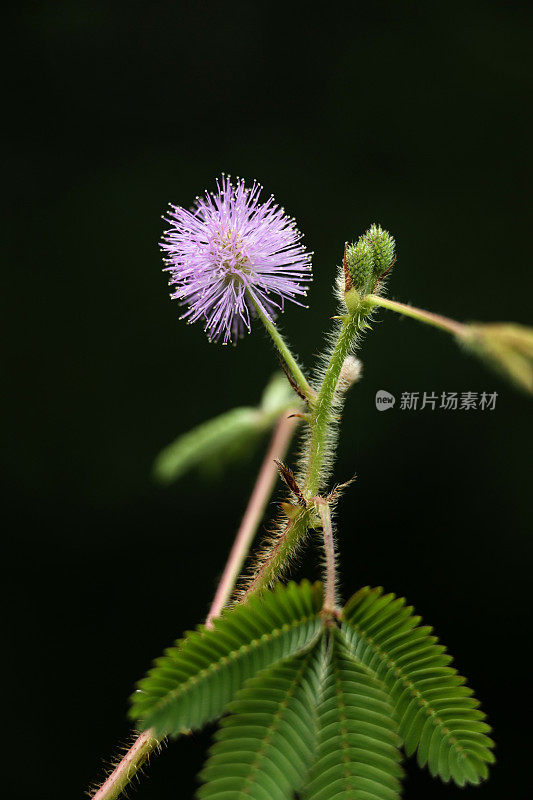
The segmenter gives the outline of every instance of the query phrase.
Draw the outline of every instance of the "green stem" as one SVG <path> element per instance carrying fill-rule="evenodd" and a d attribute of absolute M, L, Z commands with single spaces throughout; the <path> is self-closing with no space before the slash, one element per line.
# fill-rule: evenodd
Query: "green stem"
<path fill-rule="evenodd" d="M 258 315 L 272 339 L 277 349 L 302 392 L 307 398 L 311 398 L 314 394 L 312 389 L 286 343 L 275 325 L 264 313 L 259 307 L 253 298 L 249 297 Z"/>
<path fill-rule="evenodd" d="M 351 350 L 356 333 L 365 327 L 365 320 L 371 307 L 359 305 L 352 313 L 344 315 L 336 343 L 330 358 L 318 395 L 310 403 L 310 411 L 308 418 L 310 429 L 310 444 L 307 456 L 307 465 L 304 485 L 301 490 L 308 501 L 319 493 L 325 459 L 330 456 L 327 447 L 328 430 L 332 420 L 332 405 L 341 370 L 345 359 Z M 299 514 L 288 521 L 278 540 L 268 553 L 247 589 L 242 599 L 257 591 L 263 591 L 280 575 L 287 563 L 301 545 L 309 528 L 314 526 L 317 521 L 316 509 L 310 502 L 306 509 L 302 508 Z"/>
<path fill-rule="evenodd" d="M 357 313 L 343 316 L 340 331 L 323 379 L 318 396 L 314 402 L 310 422 L 311 434 L 305 482 L 303 490 L 307 499 L 319 493 L 321 476 L 326 454 L 326 440 L 332 414 L 332 405 L 341 370 L 345 359 L 351 349 L 355 336 L 364 323 L 364 318 Z"/>
<path fill-rule="evenodd" d="M 467 326 L 463 324 L 438 314 L 421 309 L 396 301 L 391 300 L 377 295 L 367 295 L 364 300 L 373 306 L 379 306 L 388 309 L 451 333 L 460 337 L 465 334 Z"/>
<path fill-rule="evenodd" d="M 280 575 L 284 570 L 291 555 L 295 555 L 306 535 L 307 531 L 312 525 L 312 521 L 316 516 L 314 509 L 301 509 L 300 514 L 296 518 L 289 520 L 279 538 L 262 562 L 260 567 L 241 598 L 240 602 L 244 602 L 247 597 L 255 592 L 267 589 Z"/>

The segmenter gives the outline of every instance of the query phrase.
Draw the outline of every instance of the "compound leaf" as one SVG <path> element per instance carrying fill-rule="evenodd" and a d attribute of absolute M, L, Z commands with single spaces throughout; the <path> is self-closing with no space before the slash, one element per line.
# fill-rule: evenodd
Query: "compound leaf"
<path fill-rule="evenodd" d="M 323 624 L 319 614 L 322 601 L 322 586 L 305 581 L 298 585 L 291 583 L 287 586 L 278 585 L 275 590 L 259 596 L 253 596 L 245 603 L 235 606 L 213 622 L 213 629 L 200 625 L 196 631 L 189 632 L 162 656 L 139 684 L 131 700 L 130 716 L 145 728 L 153 727 L 158 737 L 166 735 L 176 736 L 191 728 L 198 728 L 221 714 L 227 704 L 246 680 L 261 670 L 309 645 L 321 630 Z"/>
<path fill-rule="evenodd" d="M 321 661 L 321 645 L 315 645 L 312 649 L 272 666 L 247 682 L 227 708 L 231 712 L 222 722 L 201 777 L 207 783 L 198 790 L 198 797 L 204 800 L 224 800 L 228 798 L 255 800 L 291 800 L 295 791 L 299 791 L 313 758 L 315 731 L 315 705 L 319 687 L 318 669 Z"/>
<path fill-rule="evenodd" d="M 421 618 L 414 615 L 412 607 L 407 607 L 403 598 L 396 599 L 394 594 L 383 595 L 383 589 L 364 587 L 353 596 L 343 611 L 343 630 L 354 656 L 384 683 L 392 699 L 406 753 L 411 756 L 416 750 L 419 766 L 428 766 L 432 776 L 439 775 L 445 782 L 452 778 L 457 785 L 476 784 L 488 776 L 488 764 L 493 763 L 492 741 L 488 736 L 490 729 L 471 689 L 464 685 L 465 681 L 450 664 L 452 660 L 429 627 L 420 625 Z"/>
<path fill-rule="evenodd" d="M 388 696 L 369 670 L 352 657 L 340 632 L 334 628 L 328 647 L 325 673 L 322 679 L 322 696 L 317 708 L 318 726 L 316 759 L 302 793 L 304 800 L 391 800 L 400 797 L 400 779 L 403 773 L 399 748 L 401 741 L 397 733 L 394 715 Z"/>

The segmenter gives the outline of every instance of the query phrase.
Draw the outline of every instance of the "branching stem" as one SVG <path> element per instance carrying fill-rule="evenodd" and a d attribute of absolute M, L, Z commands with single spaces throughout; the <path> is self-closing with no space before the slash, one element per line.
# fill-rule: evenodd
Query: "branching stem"
<path fill-rule="evenodd" d="M 277 472 L 275 460 L 283 458 L 299 421 L 299 417 L 290 417 L 290 411 L 285 411 L 279 419 L 261 467 L 251 496 L 233 545 L 221 579 L 206 620 L 206 625 L 211 626 L 212 620 L 220 614 L 230 597 L 241 569 L 264 513 L 265 508 L 274 488 Z M 91 796 L 91 800 L 116 800 L 131 781 L 151 754 L 160 745 L 160 741 L 153 735 L 153 729 L 148 729 L 139 735 L 132 746 L 98 790 Z"/>
<path fill-rule="evenodd" d="M 353 313 L 345 314 L 342 318 L 342 324 L 318 394 L 310 403 L 310 410 L 307 421 L 310 427 L 310 443 L 304 484 L 302 490 L 308 505 L 299 515 L 289 521 L 279 539 L 257 572 L 242 599 L 255 592 L 265 590 L 280 574 L 291 556 L 301 545 L 308 531 L 317 521 L 316 509 L 310 500 L 319 493 L 324 463 L 327 456 L 327 439 L 328 429 L 332 422 L 332 405 L 341 370 L 346 357 L 350 352 L 357 332 L 365 327 L 367 313 L 371 311 L 369 307 L 360 307 Z"/>
<path fill-rule="evenodd" d="M 388 309 L 451 333 L 459 337 L 463 336 L 466 332 L 467 326 L 444 316 L 420 309 L 416 307 L 376 295 L 367 295 L 364 300 L 373 306 L 379 306 Z"/>

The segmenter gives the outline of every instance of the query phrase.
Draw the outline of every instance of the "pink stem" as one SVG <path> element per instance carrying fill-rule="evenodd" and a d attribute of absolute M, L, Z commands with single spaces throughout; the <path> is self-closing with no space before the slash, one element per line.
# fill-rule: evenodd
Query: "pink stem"
<path fill-rule="evenodd" d="M 218 616 L 230 598 L 245 559 L 249 551 L 258 526 L 263 516 L 268 500 L 271 495 L 278 473 L 275 459 L 282 459 L 288 446 L 298 419 L 284 414 L 279 420 L 263 462 L 245 513 L 235 539 L 222 576 L 206 620 L 206 627 L 212 627 L 212 620 Z"/>
<path fill-rule="evenodd" d="M 233 545 L 206 620 L 206 627 L 212 627 L 212 620 L 220 614 L 230 597 L 271 494 L 278 474 L 275 459 L 282 459 L 300 418 L 289 415 L 296 412 L 287 411 L 281 416 L 276 427 L 259 473 L 251 496 Z M 91 800 L 115 800 L 134 776 L 151 753 L 159 745 L 159 741 L 153 734 L 153 729 L 148 729 L 139 736 L 120 762 L 99 789 L 91 796 Z"/>
<path fill-rule="evenodd" d="M 153 750 L 158 747 L 159 741 L 153 735 L 152 729 L 148 729 L 139 735 L 132 746 L 128 751 L 114 770 L 92 797 L 92 800 L 110 800 L 119 796 L 123 790 L 133 778 Z"/>
<path fill-rule="evenodd" d="M 329 504 L 322 498 L 313 498 L 317 504 L 322 523 L 326 564 L 326 571 L 325 590 L 323 606 L 323 610 L 327 612 L 335 612 L 336 575 L 335 556 L 335 547 L 334 543 L 330 509 Z"/>

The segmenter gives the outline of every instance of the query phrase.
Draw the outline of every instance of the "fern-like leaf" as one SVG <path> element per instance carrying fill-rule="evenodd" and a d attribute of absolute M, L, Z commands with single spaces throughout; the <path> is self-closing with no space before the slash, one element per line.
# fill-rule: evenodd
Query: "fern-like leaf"
<path fill-rule="evenodd" d="M 200 776 L 207 783 L 199 789 L 198 797 L 204 800 L 225 800 L 230 797 L 236 800 L 291 800 L 294 791 L 299 791 L 313 758 L 315 731 L 315 710 L 316 697 L 319 692 L 318 669 L 320 661 L 320 645 L 316 645 L 305 653 L 285 660 L 271 667 L 248 681 L 229 705 L 230 716 L 223 718 L 206 766 Z"/>
<path fill-rule="evenodd" d="M 393 800 L 400 796 L 400 779 L 403 773 L 399 748 L 400 743 L 393 712 L 388 696 L 368 669 L 360 664 L 352 657 L 340 632 L 333 629 L 326 653 L 325 673 L 322 682 L 322 696 L 318 706 L 318 737 L 316 759 L 302 794 L 306 800 Z"/>
<path fill-rule="evenodd" d="M 406 753 L 411 756 L 416 750 L 419 766 L 428 766 L 432 776 L 439 775 L 445 782 L 452 778 L 458 785 L 477 784 L 488 775 L 488 764 L 495 760 L 491 750 L 493 743 L 487 735 L 491 728 L 483 721 L 486 715 L 478 709 L 479 703 L 472 696 L 472 690 L 464 685 L 465 681 L 450 664 L 452 660 L 435 636 L 431 636 L 432 628 L 420 625 L 421 618 L 414 615 L 412 607 L 407 607 L 403 598 L 396 599 L 394 594 L 382 595 L 382 589 L 365 587 L 356 593 L 343 611 L 343 630 L 355 657 L 375 673 L 387 688 L 393 703 Z"/>
<path fill-rule="evenodd" d="M 175 736 L 191 728 L 198 728 L 217 717 L 247 679 L 266 667 L 306 647 L 323 627 L 320 612 L 322 600 L 321 584 L 312 585 L 305 581 L 298 585 L 291 583 L 287 586 L 278 585 L 276 589 L 261 596 L 252 596 L 247 602 L 232 608 L 215 621 L 212 630 L 200 625 L 196 631 L 188 633 L 163 655 L 140 683 L 131 701 L 130 716 L 141 723 L 144 728 L 153 727 L 157 736 L 171 735 Z"/>

